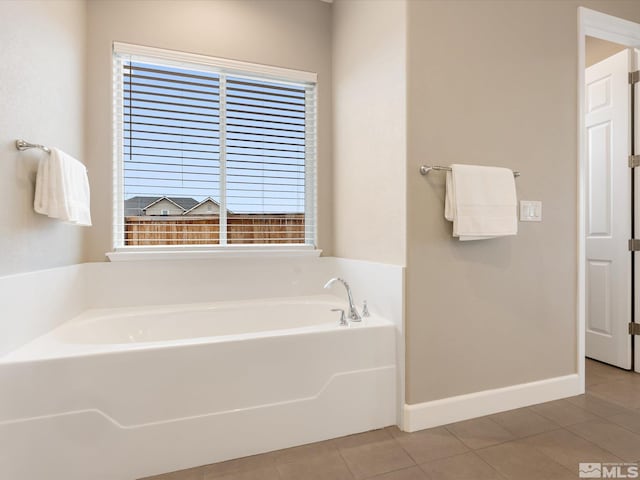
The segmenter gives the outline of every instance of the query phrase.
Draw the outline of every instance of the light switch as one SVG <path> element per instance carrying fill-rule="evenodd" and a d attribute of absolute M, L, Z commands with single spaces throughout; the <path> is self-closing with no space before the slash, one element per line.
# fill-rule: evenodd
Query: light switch
<path fill-rule="evenodd" d="M 542 201 L 530 201 L 520 200 L 520 222 L 538 222 L 542 221 Z"/>

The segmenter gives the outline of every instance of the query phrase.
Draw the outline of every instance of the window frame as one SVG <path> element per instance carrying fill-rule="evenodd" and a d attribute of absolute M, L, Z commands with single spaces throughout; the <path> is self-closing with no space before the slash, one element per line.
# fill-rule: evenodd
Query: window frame
<path fill-rule="evenodd" d="M 111 85 L 113 100 L 112 124 L 113 152 L 113 188 L 112 251 L 106 254 L 111 261 L 138 259 L 184 258 L 202 258 L 222 255 L 241 256 L 301 255 L 318 256 L 321 251 L 317 249 L 317 91 L 317 74 L 310 72 L 203 55 L 118 42 L 113 42 L 112 54 L 113 74 Z M 303 83 L 307 88 L 308 101 L 305 111 L 306 124 L 312 125 L 312 129 L 305 131 L 305 242 L 297 244 L 232 244 L 210 245 L 168 245 L 146 246 L 124 245 L 124 229 L 117 226 L 124 220 L 124 138 L 122 124 L 124 102 L 116 82 L 122 82 L 121 62 L 128 56 L 135 60 L 185 68 L 191 67 L 222 75 L 229 75 L 262 81 L 275 81 L 299 86 Z M 225 194 L 226 178 L 221 178 L 221 195 Z M 225 212 L 221 212 L 221 222 L 226 220 Z M 221 164 L 225 161 L 221 154 Z"/>

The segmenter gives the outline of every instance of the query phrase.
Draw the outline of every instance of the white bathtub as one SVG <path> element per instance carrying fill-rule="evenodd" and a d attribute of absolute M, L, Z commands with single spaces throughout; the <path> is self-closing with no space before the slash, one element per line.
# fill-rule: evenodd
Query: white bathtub
<path fill-rule="evenodd" d="M 17 361 L 111 352 L 143 348 L 219 342 L 278 335 L 276 336 L 345 329 L 339 326 L 339 312 L 331 312 L 332 309 L 346 309 L 347 305 L 339 298 L 326 295 L 308 297 L 298 297 L 243 301 L 101 309 L 91 309 L 0 359 L 0 363 L 8 361 Z M 352 322 L 349 328 L 360 328 L 364 326 L 388 326 L 388 322 L 371 316 L 362 323 Z"/>
<path fill-rule="evenodd" d="M 137 307 L 88 310 L 0 359 L 0 478 L 25 479 L 132 479 L 396 424 L 396 381 L 395 328 L 390 322 L 375 315 L 349 327 L 338 326 L 338 314 L 330 309 L 347 307 L 344 299 L 328 296 L 304 297 L 152 307 Z"/>

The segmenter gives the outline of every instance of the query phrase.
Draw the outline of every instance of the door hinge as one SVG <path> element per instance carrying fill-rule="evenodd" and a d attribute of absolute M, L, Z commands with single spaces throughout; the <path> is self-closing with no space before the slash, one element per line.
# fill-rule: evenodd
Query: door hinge
<path fill-rule="evenodd" d="M 632 72 L 629 73 L 629 84 L 634 84 L 640 82 L 640 70 Z"/>
<path fill-rule="evenodd" d="M 640 335 L 640 323 L 638 323 L 630 322 L 628 325 L 628 330 L 630 335 Z"/>
<path fill-rule="evenodd" d="M 633 168 L 640 167 L 640 155 L 629 155 L 628 160 L 628 164 L 629 168 Z"/>
<path fill-rule="evenodd" d="M 630 252 L 640 251 L 640 239 L 630 239 L 628 243 L 628 248 Z"/>

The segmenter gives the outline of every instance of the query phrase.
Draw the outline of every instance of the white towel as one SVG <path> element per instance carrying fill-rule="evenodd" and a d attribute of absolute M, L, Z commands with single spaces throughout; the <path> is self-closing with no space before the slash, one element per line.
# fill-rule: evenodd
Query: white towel
<path fill-rule="evenodd" d="M 34 202 L 34 209 L 38 213 L 70 223 L 85 226 L 91 226 L 90 207 L 90 192 L 87 171 L 84 165 L 74 158 L 56 148 L 52 148 L 51 153 L 40 161 L 36 181 L 36 186 Z"/>
<path fill-rule="evenodd" d="M 486 239 L 517 234 L 517 201 L 514 177 L 512 171 L 504 168 L 453 164 L 451 172 L 447 172 L 445 206 L 445 218 L 453 223 L 453 236 L 458 238 L 462 241 Z"/>

